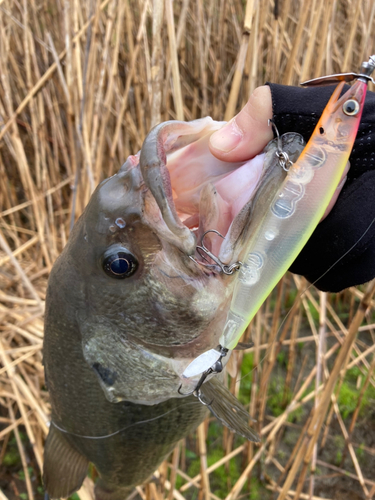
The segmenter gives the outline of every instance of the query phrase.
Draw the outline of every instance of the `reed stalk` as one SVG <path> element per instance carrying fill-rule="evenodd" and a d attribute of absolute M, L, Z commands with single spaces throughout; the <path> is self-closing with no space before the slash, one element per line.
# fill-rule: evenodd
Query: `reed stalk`
<path fill-rule="evenodd" d="M 0 0 L 0 482 L 10 455 L 15 451 L 24 480 L 11 483 L 0 494 L 0 500 L 22 493 L 32 500 L 42 500 L 40 491 L 44 443 L 51 409 L 44 381 L 42 358 L 43 318 L 48 275 L 97 184 L 106 177 L 114 174 L 129 155 L 138 152 L 149 129 L 164 119 L 196 119 L 206 115 L 229 120 L 241 109 L 254 89 L 267 81 L 288 84 L 338 71 L 355 71 L 375 48 L 375 6 L 373 0 L 283 0 L 275 18 L 275 2 L 228 0 L 100 0 L 22 1 Z M 323 496 L 333 498 L 335 493 L 327 478 L 330 474 L 364 498 L 375 496 L 375 449 L 365 441 L 364 429 L 370 428 L 369 415 L 373 412 L 375 321 L 374 285 L 354 287 L 336 296 L 321 294 L 298 277 L 286 275 L 264 304 L 246 333 L 246 341 L 254 341 L 254 346 L 232 359 L 228 387 L 244 402 L 263 440 L 259 445 L 245 443 L 229 432 L 220 430 L 213 438 L 213 419 L 206 420 L 193 435 L 185 439 L 155 474 L 156 482 L 138 486 L 129 498 L 181 500 L 196 497 L 207 500 L 234 499 L 258 492 L 261 498 L 319 499 Z M 88 477 L 77 494 L 81 500 L 93 500 L 93 479 Z M 356 393 L 349 411 L 343 403 L 344 392 L 354 385 Z"/>

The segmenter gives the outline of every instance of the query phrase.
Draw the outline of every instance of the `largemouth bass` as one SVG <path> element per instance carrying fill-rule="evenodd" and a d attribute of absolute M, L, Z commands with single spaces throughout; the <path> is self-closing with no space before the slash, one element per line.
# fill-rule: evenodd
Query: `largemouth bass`
<path fill-rule="evenodd" d="M 167 121 L 151 131 L 138 155 L 129 157 L 119 172 L 99 185 L 84 212 L 75 225 L 65 248 L 52 269 L 47 292 L 44 351 L 45 372 L 52 408 L 51 425 L 45 448 L 44 478 L 46 490 L 52 498 L 66 497 L 81 486 L 90 462 L 94 463 L 100 476 L 95 489 L 97 499 L 123 499 L 132 487 L 146 480 L 180 439 L 195 428 L 205 418 L 207 409 L 195 398 L 178 393 L 186 369 L 193 360 L 218 343 L 230 305 L 233 289 L 233 275 L 224 273 L 217 263 L 195 249 L 201 241 L 212 256 L 221 254 L 223 263 L 236 262 L 249 236 L 257 225 L 286 174 L 279 164 L 276 140 L 270 143 L 263 154 L 248 162 L 233 164 L 217 161 L 208 151 L 209 136 L 223 124 L 206 118 L 188 123 Z M 229 428 L 237 402 L 218 378 L 205 382 L 205 397 L 216 399 L 211 409 Z M 284 134 L 281 145 L 293 162 L 303 149 L 303 139 L 297 134 Z M 184 392 L 194 389 L 197 378 L 193 376 L 184 382 Z M 257 435 L 244 425 L 243 435 L 257 441 Z M 217 230 L 223 237 L 207 230 Z"/>

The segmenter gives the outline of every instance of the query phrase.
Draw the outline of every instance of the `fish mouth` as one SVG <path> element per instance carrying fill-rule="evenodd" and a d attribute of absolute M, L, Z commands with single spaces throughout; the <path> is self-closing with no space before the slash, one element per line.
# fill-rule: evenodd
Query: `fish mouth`
<path fill-rule="evenodd" d="M 212 133 L 221 128 L 226 122 L 218 122 L 208 117 L 190 122 L 171 121 L 162 123 L 151 130 L 145 140 L 140 153 L 140 167 L 145 184 L 149 189 L 159 208 L 162 218 L 170 233 L 170 240 L 187 255 L 200 257 L 195 251 L 204 236 L 204 246 L 226 265 L 233 258 L 236 242 L 247 220 L 252 198 L 261 178 L 264 161 L 264 153 L 247 161 L 233 163 L 220 161 L 211 154 L 209 148 L 209 140 Z"/>

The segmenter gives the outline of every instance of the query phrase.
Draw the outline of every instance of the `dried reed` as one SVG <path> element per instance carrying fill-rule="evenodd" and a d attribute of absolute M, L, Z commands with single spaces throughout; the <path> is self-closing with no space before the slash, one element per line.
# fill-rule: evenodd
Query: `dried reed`
<path fill-rule="evenodd" d="M 169 119 L 192 119 L 210 114 L 214 119 L 230 119 L 246 101 L 254 88 L 268 80 L 290 84 L 325 73 L 354 70 L 375 48 L 375 3 L 371 0 L 289 0 L 270 2 L 230 0 L 164 0 L 94 0 L 26 1 L 0 0 L 0 354 L 1 462 L 6 465 L 10 448 L 15 445 L 19 454 L 18 468 L 7 470 L 9 483 L 0 494 L 1 500 L 16 498 L 41 498 L 40 483 L 44 440 L 48 431 L 49 402 L 44 384 L 41 349 L 46 282 L 53 263 L 68 239 L 71 224 L 81 213 L 98 182 L 118 169 L 127 156 L 138 151 L 149 128 L 157 122 Z M 287 275 L 264 305 L 249 329 L 255 346 L 243 356 L 251 373 L 241 373 L 241 355 L 232 363 L 230 388 L 248 402 L 250 416 L 257 419 L 263 441 L 259 447 L 238 440 L 225 430 L 222 437 L 223 456 L 210 459 L 214 439 L 206 437 L 213 420 L 199 426 L 196 436 L 182 442 L 158 473 L 161 481 L 138 487 L 130 498 L 182 500 L 198 490 L 200 499 L 236 499 L 250 491 L 251 498 L 287 498 L 333 498 L 333 490 L 324 491 L 325 479 L 333 473 L 357 492 L 359 498 L 371 498 L 375 495 L 374 468 L 375 461 L 374 426 L 360 411 L 369 387 L 375 387 L 375 302 L 372 298 L 375 282 L 349 290 L 335 297 L 309 290 L 295 300 L 286 322 L 282 322 L 297 292 L 305 290 L 305 282 Z M 358 395 L 348 419 L 339 400 L 349 374 L 356 374 Z M 226 478 L 226 492 L 216 493 L 217 472 L 232 463 L 242 467 L 235 476 Z M 88 477 L 78 494 L 81 500 L 93 499 L 93 482 Z M 188 468 L 187 447 L 200 458 L 200 474 Z M 370 429 L 369 445 L 357 441 L 363 425 Z M 340 460 L 335 460 L 335 451 L 342 442 Z M 275 391 L 282 395 L 274 404 Z"/>

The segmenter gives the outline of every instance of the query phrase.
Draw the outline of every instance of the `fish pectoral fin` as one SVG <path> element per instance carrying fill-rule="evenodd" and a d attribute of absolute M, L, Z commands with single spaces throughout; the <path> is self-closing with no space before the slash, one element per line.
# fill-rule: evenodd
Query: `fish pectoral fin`
<path fill-rule="evenodd" d="M 89 461 L 82 455 L 69 443 L 61 432 L 51 423 L 45 446 L 44 459 L 43 478 L 44 486 L 46 491 L 52 499 L 68 497 L 80 488 L 87 474 Z"/>
<path fill-rule="evenodd" d="M 214 377 L 203 384 L 200 390 L 209 409 L 218 420 L 229 429 L 244 437 L 250 441 L 255 442 L 260 442 L 260 437 L 248 424 L 250 417 L 246 410 L 236 397 L 232 395 L 219 379 Z"/>

